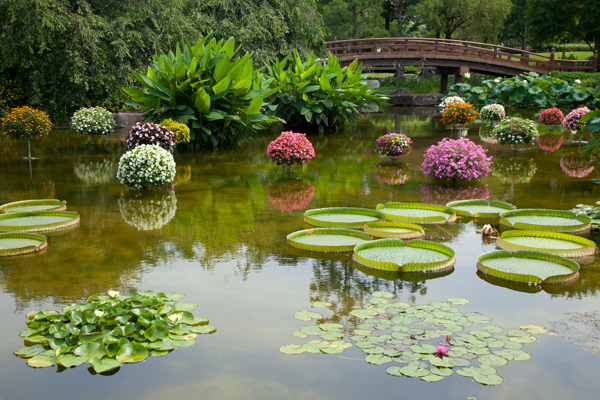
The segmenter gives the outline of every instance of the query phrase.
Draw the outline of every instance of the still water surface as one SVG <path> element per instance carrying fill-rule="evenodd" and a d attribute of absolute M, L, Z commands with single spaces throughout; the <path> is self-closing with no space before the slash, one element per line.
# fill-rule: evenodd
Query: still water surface
<path fill-rule="evenodd" d="M 492 174 L 478 182 L 451 186 L 428 179 L 419 171 L 425 149 L 453 132 L 441 124 L 435 109 L 390 109 L 389 113 L 369 116 L 341 135 L 320 137 L 308 135 L 318 155 L 286 181 L 267 160 L 266 148 L 277 132 L 264 133 L 254 141 L 233 150 L 176 152 L 177 178 L 172 192 L 135 196 L 114 178 L 119 156 L 126 151 L 122 132 L 97 140 L 94 150 L 89 145 L 90 139 L 66 130 L 53 130 L 49 137 L 32 142 L 33 167 L 18 158 L 26 154 L 26 143 L 0 142 L 0 204 L 28 198 L 56 198 L 68 201 L 68 209 L 80 212 L 82 224 L 77 231 L 50 235 L 47 253 L 38 257 L 0 260 L 0 317 L 2 321 L 0 348 L 0 399 L 168 399 L 358 399 L 362 398 L 451 399 L 565 398 L 590 399 L 598 398 L 600 356 L 580 348 L 591 343 L 574 344 L 557 335 L 543 334 L 523 349 L 534 356 L 530 361 L 513 361 L 497 370 L 505 382 L 488 388 L 456 374 L 435 383 L 385 374 L 386 367 L 367 364 L 362 351 L 354 346 L 338 356 L 319 354 L 283 355 L 277 351 L 281 345 L 307 342 L 291 333 L 307 324 L 294 318 L 295 311 L 310 310 L 312 301 L 331 301 L 333 311 L 322 310 L 328 322 L 345 322 L 351 310 L 366 307 L 371 293 L 380 289 L 394 292 L 399 300 L 419 304 L 465 296 L 472 302 L 460 308 L 462 312 L 477 311 L 493 319 L 492 324 L 512 329 L 525 324 L 542 325 L 574 339 L 579 331 L 565 328 L 570 312 L 593 312 L 599 309 L 600 264 L 583 266 L 578 284 L 563 288 L 504 287 L 477 275 L 476 257 L 495 246 L 482 243 L 473 221 L 427 229 L 427 238 L 448 244 L 456 251 L 455 271 L 434 279 L 362 272 L 347 257 L 311 258 L 311 254 L 287 248 L 286 234 L 306 228 L 301 217 L 305 209 L 342 206 L 371 208 L 389 201 L 439 203 L 471 197 L 505 200 L 521 208 L 569 209 L 580 203 L 595 204 L 599 191 L 590 179 L 599 177 L 578 160 L 577 143 L 567 134 L 557 150 L 558 138 L 522 148 L 516 156 L 508 147 L 488 142 L 490 128 L 475 124 L 468 130 L 468 138 L 484 146 L 495 159 Z M 84 365 L 58 373 L 56 368 L 34 369 L 11 353 L 24 345 L 19 332 L 26 328 L 26 312 L 41 309 L 58 309 L 111 289 L 127 294 L 145 290 L 186 293 L 185 301 L 200 304 L 194 315 L 207 318 L 219 329 L 215 334 L 198 336 L 196 345 L 133 365 L 125 365 L 113 376 L 92 375 Z M 374 149 L 374 139 L 391 131 L 407 133 L 413 140 L 413 152 L 394 161 L 379 158 Z"/>

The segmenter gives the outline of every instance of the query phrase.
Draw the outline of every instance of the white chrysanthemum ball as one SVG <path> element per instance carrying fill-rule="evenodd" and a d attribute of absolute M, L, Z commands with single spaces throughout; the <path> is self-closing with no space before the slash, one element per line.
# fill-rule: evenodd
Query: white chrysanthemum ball
<path fill-rule="evenodd" d="M 141 145 L 123 154 L 119 162 L 117 173 L 117 178 L 124 184 L 128 186 L 140 189 L 150 187 L 156 187 L 165 185 L 173 181 L 176 173 L 175 162 L 171 153 L 156 145 Z"/>

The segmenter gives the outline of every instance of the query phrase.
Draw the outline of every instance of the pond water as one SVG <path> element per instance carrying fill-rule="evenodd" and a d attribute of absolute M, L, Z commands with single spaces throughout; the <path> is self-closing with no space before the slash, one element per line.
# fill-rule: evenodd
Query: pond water
<path fill-rule="evenodd" d="M 348 399 L 371 398 L 450 399 L 564 398 L 593 399 L 598 397 L 600 356 L 588 350 L 598 351 L 597 332 L 586 332 L 587 318 L 599 309 L 600 268 L 597 263 L 581 267 L 578 283 L 564 287 L 539 287 L 503 284 L 477 274 L 477 255 L 495 249 L 474 232 L 480 226 L 466 219 L 455 224 L 426 227 L 426 238 L 447 244 L 456 251 L 455 269 L 443 276 L 414 276 L 366 271 L 345 255 L 321 256 L 288 248 L 286 235 L 309 227 L 302 222 L 303 210 L 326 207 L 374 207 L 392 201 L 437 203 L 470 198 L 500 199 L 522 208 L 570 209 L 580 203 L 595 204 L 599 188 L 589 179 L 599 177 L 578 159 L 578 145 L 574 136 L 544 138 L 539 145 L 524 146 L 515 156 L 510 147 L 489 143 L 489 127 L 473 124 L 466 136 L 489 150 L 494 159 L 493 174 L 474 183 L 449 185 L 426 178 L 419 170 L 426 148 L 455 132 L 441 124 L 436 109 L 391 109 L 385 114 L 370 115 L 342 134 L 322 137 L 309 135 L 317 156 L 304 168 L 294 167 L 293 180 L 287 180 L 269 164 L 265 148 L 278 132 L 268 132 L 236 149 L 176 152 L 177 178 L 172 191 L 135 196 L 114 178 L 119 157 L 126 151 L 123 132 L 98 139 L 92 150 L 91 139 L 64 129 L 54 129 L 48 137 L 32 141 L 32 166 L 19 158 L 26 154 L 27 143 L 0 142 L 0 203 L 33 198 L 55 198 L 68 201 L 68 210 L 80 212 L 80 229 L 49 235 L 47 253 L 34 257 L 0 260 L 0 317 L 3 323 L 0 345 L 0 399 L 167 399 Z M 386 374 L 387 365 L 368 365 L 361 349 L 353 347 L 338 355 L 315 354 L 283 355 L 277 350 L 282 345 L 308 342 L 291 334 L 307 324 L 294 318 L 294 312 L 311 309 L 312 301 L 332 302 L 332 311 L 319 309 L 329 322 L 357 323 L 348 319 L 350 311 L 366 307 L 371 293 L 381 290 L 393 292 L 399 300 L 418 305 L 460 296 L 472 301 L 460 307 L 461 312 L 480 312 L 493 320 L 492 324 L 513 330 L 524 324 L 543 325 L 551 330 L 523 348 L 534 357 L 496 368 L 505 381 L 500 386 L 484 386 L 456 374 L 436 383 Z M 185 301 L 200 304 L 194 315 L 207 318 L 219 329 L 215 334 L 198 336 L 196 345 L 122 368 L 112 376 L 92 375 L 84 365 L 57 373 L 56 367 L 35 370 L 11 353 L 24 346 L 19 332 L 25 329 L 27 311 L 60 308 L 112 289 L 127 293 L 149 290 L 186 293 Z M 407 133 L 413 140 L 413 152 L 393 161 L 379 158 L 372 145 L 378 136 L 392 131 Z"/>

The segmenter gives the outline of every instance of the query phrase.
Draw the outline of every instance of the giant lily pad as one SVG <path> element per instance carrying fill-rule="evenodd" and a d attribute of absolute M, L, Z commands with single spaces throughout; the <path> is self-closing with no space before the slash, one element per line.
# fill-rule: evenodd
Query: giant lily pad
<path fill-rule="evenodd" d="M 62 201 L 55 199 L 42 199 L 40 200 L 27 200 L 14 202 L 5 204 L 0 207 L 0 213 L 6 213 L 28 211 L 48 211 L 52 210 L 57 211 L 66 211 L 66 201 Z"/>
<path fill-rule="evenodd" d="M 22 212 L 17 212 L 0 215 L 0 232 L 21 232 L 28 233 L 37 232 L 54 231 L 77 226 L 79 223 L 79 215 L 77 212 L 61 211 L 24 211 Z"/>
<path fill-rule="evenodd" d="M 341 228 L 358 229 L 362 228 L 365 223 L 383 220 L 386 216 L 379 211 L 363 208 L 339 207 L 327 208 L 309 210 L 304 213 L 304 221 L 311 225 L 328 228 Z"/>
<path fill-rule="evenodd" d="M 598 250 L 597 246 L 593 241 L 577 236 L 554 232 L 519 230 L 502 232 L 501 237 L 496 240 L 496 245 L 501 249 L 513 252 L 523 250 L 538 251 L 556 255 L 567 258 L 576 258 L 577 262 L 581 258 L 591 257 L 592 261 Z"/>
<path fill-rule="evenodd" d="M 490 202 L 482 199 L 478 200 L 474 199 L 472 200 L 464 200 L 447 203 L 446 206 L 451 208 L 455 211 L 457 216 L 468 217 L 474 218 L 476 220 L 498 220 L 500 213 L 517 209 L 514 205 L 500 201 L 495 200 Z"/>
<path fill-rule="evenodd" d="M 557 232 L 576 234 L 584 234 L 589 233 L 591 226 L 591 222 L 590 218 L 584 215 L 578 215 L 570 211 L 539 209 L 523 209 L 519 210 L 509 211 L 500 214 L 500 223 L 502 227 L 524 230 L 533 230 Z"/>
<path fill-rule="evenodd" d="M 15 256 L 38 252 L 44 250 L 47 246 L 46 237 L 38 234 L 24 233 L 5 233 L 0 235 L 0 257 L 7 256 Z"/>
<path fill-rule="evenodd" d="M 387 221 L 423 224 L 442 224 L 455 221 L 456 215 L 453 209 L 439 205 L 418 203 L 406 203 L 390 202 L 386 204 L 379 204 L 376 210 L 383 212 Z"/>
<path fill-rule="evenodd" d="M 425 233 L 422 227 L 417 225 L 399 222 L 371 222 L 364 225 L 364 231 L 374 237 L 381 238 L 395 238 L 407 240 L 408 239 L 418 239 L 423 237 Z"/>
<path fill-rule="evenodd" d="M 358 263 L 371 268 L 389 271 L 402 271 L 406 272 L 425 271 L 438 271 L 452 268 L 455 262 L 454 251 L 448 247 L 441 244 L 415 239 L 405 244 L 401 239 L 383 239 L 361 244 L 355 247 L 354 251 L 353 260 Z"/>
<path fill-rule="evenodd" d="M 295 232 L 287 236 L 289 245 L 303 250 L 323 252 L 351 252 L 357 244 L 363 243 L 371 240 L 369 234 L 357 230 L 333 228 L 317 228 L 305 230 Z"/>
<path fill-rule="evenodd" d="M 574 281 L 579 277 L 579 265 L 574 261 L 561 257 L 545 253 L 528 251 L 520 251 L 514 254 L 503 250 L 486 253 L 478 257 L 477 268 L 485 274 L 508 280 L 519 282 L 536 284 L 557 284 Z"/>

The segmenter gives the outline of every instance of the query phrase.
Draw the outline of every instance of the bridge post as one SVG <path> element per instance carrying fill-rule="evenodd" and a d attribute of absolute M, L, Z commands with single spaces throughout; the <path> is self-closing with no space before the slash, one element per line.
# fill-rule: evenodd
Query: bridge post
<path fill-rule="evenodd" d="M 403 66 L 401 64 L 397 64 L 396 67 L 396 75 L 395 73 L 396 78 L 404 78 L 403 73 Z"/>
<path fill-rule="evenodd" d="M 555 48 L 553 48 L 551 49 L 550 60 L 550 67 L 549 71 L 553 71 L 555 68 L 555 63 L 554 65 L 555 57 Z"/>
<path fill-rule="evenodd" d="M 592 62 L 592 71 L 590 72 L 596 72 L 597 68 L 598 60 L 598 49 L 594 50 Z"/>
<path fill-rule="evenodd" d="M 442 73 L 440 77 L 440 93 L 443 94 L 447 94 L 448 92 L 448 74 L 446 73 Z"/>

